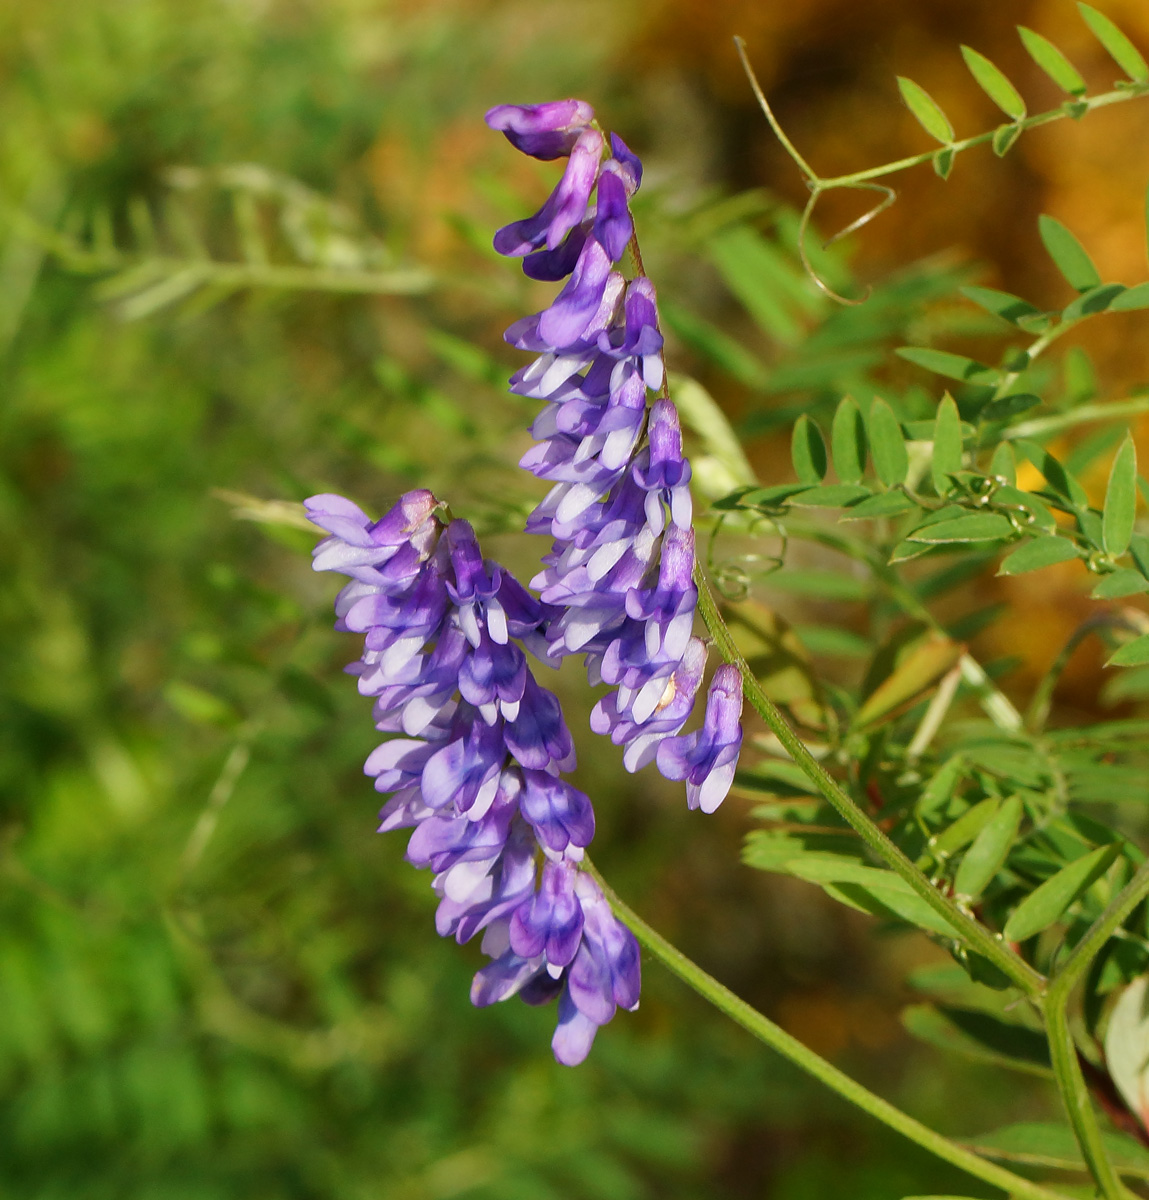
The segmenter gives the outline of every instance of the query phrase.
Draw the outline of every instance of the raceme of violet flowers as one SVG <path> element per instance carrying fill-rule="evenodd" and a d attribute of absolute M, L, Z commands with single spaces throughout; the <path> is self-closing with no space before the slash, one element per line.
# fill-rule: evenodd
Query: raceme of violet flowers
<path fill-rule="evenodd" d="M 641 180 L 641 162 L 612 134 L 609 156 L 588 104 L 573 100 L 535 106 L 501 106 L 486 121 L 535 158 L 568 158 L 563 178 L 538 214 L 499 231 L 494 244 L 504 254 L 525 256 L 524 269 L 533 278 L 568 281 L 550 308 L 511 327 L 507 340 L 540 356 L 512 379 L 512 390 L 548 401 L 531 430 L 540 440 L 521 465 L 556 484 L 526 526 L 555 538 L 533 597 L 506 569 L 483 558 L 470 525 L 449 519 L 430 491 L 410 491 L 378 522 L 338 495 L 319 495 L 306 502 L 310 519 L 330 534 L 316 547 L 314 567 L 350 576 L 336 602 L 337 628 L 365 634 L 365 652 L 351 668 L 363 694 L 375 697 L 376 728 L 393 735 L 370 755 L 364 769 L 391 798 L 382 810 L 380 829 L 413 828 L 406 857 L 434 871 L 438 933 L 465 942 L 481 931 L 489 964 L 474 977 L 471 999 L 480 1006 L 516 995 L 534 1005 L 558 997 L 559 1019 L 552 1046 L 560 1063 L 580 1063 L 617 1006 L 638 1006 L 640 953 L 632 933 L 616 919 L 595 880 L 579 867 L 595 828 L 591 801 L 561 777 L 574 766 L 574 748 L 556 697 L 534 680 L 523 647 L 551 665 L 566 655 L 584 653 L 590 678 L 615 689 L 595 707 L 591 727 L 625 747 L 624 764 L 633 771 L 654 760 L 667 778 L 686 781 L 689 806 L 712 812 L 730 790 L 741 742 L 742 680 L 736 666 L 720 665 L 710 686 L 702 729 L 682 735 L 704 673 L 706 648 L 692 632 L 697 601 L 689 478 L 677 412 L 663 388 L 665 376 L 653 285 L 642 273 L 628 280 L 617 268 L 634 238 L 629 203 Z M 664 391 L 648 409 L 648 390 Z"/>
<path fill-rule="evenodd" d="M 596 824 L 590 800 L 561 777 L 575 765 L 574 747 L 555 695 L 537 684 L 522 648 L 545 654 L 547 624 L 556 617 L 499 564 L 484 559 L 469 523 L 446 519 L 433 494 L 412 490 L 375 523 L 352 502 L 336 495 L 317 495 L 306 502 L 309 518 L 330 534 L 314 551 L 314 568 L 351 577 L 336 599 L 337 628 L 365 634 L 364 655 L 347 669 L 358 677 L 360 693 L 373 697 L 376 727 L 391 735 L 368 757 L 364 770 L 391 799 L 382 808 L 380 831 L 412 827 L 406 858 L 434 872 L 437 932 L 463 943 L 482 931 L 482 950 L 494 960 L 475 974 L 470 997 L 479 1006 L 518 995 L 532 1005 L 558 998 L 558 1025 L 551 1045 L 560 1064 L 575 1065 L 586 1058 L 598 1028 L 611 1019 L 617 1006 L 636 1008 L 640 989 L 639 949 L 632 933 L 615 918 L 596 881 L 579 867 Z"/>
<path fill-rule="evenodd" d="M 591 727 L 624 747 L 623 764 L 632 772 L 653 761 L 665 777 L 686 782 L 689 807 L 712 813 L 731 787 L 741 743 L 741 678 L 736 667 L 722 667 L 714 674 L 702 730 L 681 736 L 703 677 L 707 649 L 693 631 L 697 599 L 689 462 L 683 455 L 679 415 L 665 388 L 665 370 L 654 286 L 641 270 L 629 203 L 642 181 L 642 164 L 617 135 L 603 136 L 589 105 L 574 99 L 538 105 L 502 105 L 488 111 L 485 121 L 525 154 L 544 160 L 566 158 L 564 174 L 538 213 L 498 230 L 493 245 L 503 255 L 523 258 L 523 271 L 534 280 L 567 280 L 549 307 L 510 326 L 506 341 L 537 356 L 510 380 L 512 392 L 547 402 L 531 428 L 538 441 L 519 464 L 554 486 L 528 519 L 527 529 L 554 538 L 542 572 L 531 581 L 544 602 L 563 610 L 547 627 L 550 658 L 582 653 L 591 682 L 613 687 L 592 711 Z M 629 279 L 620 267 L 628 258 L 634 271 Z"/>

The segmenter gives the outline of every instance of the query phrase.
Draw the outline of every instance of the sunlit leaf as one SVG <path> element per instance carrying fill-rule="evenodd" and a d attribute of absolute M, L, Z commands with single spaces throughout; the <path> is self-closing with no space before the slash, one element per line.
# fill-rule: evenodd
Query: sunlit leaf
<path fill-rule="evenodd" d="M 921 86 L 906 77 L 898 76 L 897 83 L 903 99 L 912 113 L 928 134 L 944 144 L 954 141 L 954 130 L 943 110 Z"/>
<path fill-rule="evenodd" d="M 1045 248 L 1064 277 L 1077 291 L 1084 292 L 1101 284 L 1101 278 L 1091 258 L 1073 233 L 1061 222 L 1046 214 L 1040 214 L 1039 219 L 1039 233 Z"/>
<path fill-rule="evenodd" d="M 954 666 L 964 652 L 962 645 L 940 634 L 930 633 L 902 657 L 895 668 L 866 699 L 855 716 L 855 727 L 862 728 L 882 722 L 911 704 L 932 687 Z"/>
<path fill-rule="evenodd" d="M 1070 863 L 1040 885 L 1022 901 L 1010 916 L 1005 925 L 1003 935 L 1007 940 L 1019 942 L 1033 936 L 1057 922 L 1085 891 L 1108 870 L 1122 850 L 1119 842 L 1099 848 Z"/>
<path fill-rule="evenodd" d="M 1087 25 L 1117 63 L 1133 81 L 1141 83 L 1149 82 L 1149 65 L 1124 32 L 1119 29 L 1110 18 L 1088 4 L 1078 2 L 1077 6 Z"/>
<path fill-rule="evenodd" d="M 1020 95 L 1007 77 L 985 56 L 963 44 L 960 49 L 967 66 L 978 83 L 994 103 L 1016 122 L 1026 116 L 1026 107 Z"/>
<path fill-rule="evenodd" d="M 1106 552 L 1113 556 L 1120 556 L 1128 548 L 1133 531 L 1136 511 L 1137 493 L 1136 479 L 1137 475 L 1136 452 L 1132 436 L 1127 434 L 1113 461 L 1108 483 L 1103 510 L 1103 542 Z"/>
<path fill-rule="evenodd" d="M 1024 26 L 1018 26 L 1018 30 L 1026 50 L 1041 69 L 1064 91 L 1073 96 L 1083 95 L 1087 89 L 1085 81 L 1075 67 L 1056 46 L 1040 34 Z"/>

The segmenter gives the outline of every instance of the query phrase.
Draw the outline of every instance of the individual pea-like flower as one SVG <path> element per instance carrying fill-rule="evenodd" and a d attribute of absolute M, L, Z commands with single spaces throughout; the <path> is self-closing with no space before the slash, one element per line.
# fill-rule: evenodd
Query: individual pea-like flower
<path fill-rule="evenodd" d="M 721 749 L 709 754 L 703 734 L 677 736 L 690 715 L 704 674 L 706 648 L 693 631 L 697 599 L 689 463 L 683 454 L 679 416 L 665 389 L 665 369 L 655 290 L 630 251 L 635 234 L 629 203 L 642 181 L 642 164 L 617 135 L 603 136 L 585 102 L 568 100 L 538 105 L 502 105 L 486 114 L 489 127 L 503 132 L 517 149 L 538 159 L 567 159 L 561 180 L 536 215 L 498 230 L 493 243 L 500 254 L 523 258 L 523 272 L 537 280 L 565 282 L 549 307 L 512 325 L 504 335 L 509 343 L 536 356 L 510 379 L 511 391 L 546 403 L 530 430 L 537 440 L 519 464 L 553 486 L 526 522 L 528 530 L 554 538 L 542 572 L 531 581 L 545 603 L 561 610 L 546 626 L 551 659 L 583 654 L 592 683 L 605 682 L 614 688 L 593 710 L 591 727 L 624 748 L 623 763 L 632 772 L 653 761 L 667 778 L 686 781 L 690 805 L 711 812 L 728 793 L 740 745 L 741 682 L 737 667 L 722 667 L 710 688 L 707 712 L 721 713 Z"/>
<path fill-rule="evenodd" d="M 522 648 L 545 655 L 547 626 L 557 613 L 529 593 L 504 567 L 484 558 L 469 523 L 448 519 L 430 491 L 410 491 L 378 522 L 338 495 L 319 495 L 306 502 L 310 519 L 329 534 L 314 551 L 314 567 L 351 577 L 336 600 L 337 628 L 364 634 L 364 655 L 348 668 L 363 694 L 374 698 L 375 725 L 390 736 L 366 759 L 365 771 L 390 798 L 382 809 L 380 831 L 410 827 L 407 859 L 433 872 L 437 931 L 462 943 L 481 933 L 483 950 L 494 960 L 475 975 L 473 1003 L 486 1004 L 517 994 L 532 1004 L 558 997 L 559 1020 L 552 1046 L 558 1061 L 572 1066 L 585 1059 L 598 1028 L 610 1020 L 617 1006 L 636 1008 L 639 994 L 639 950 L 632 933 L 615 918 L 594 879 L 579 868 L 596 827 L 591 801 L 562 777 L 576 757 L 556 696 L 536 683 Z"/>

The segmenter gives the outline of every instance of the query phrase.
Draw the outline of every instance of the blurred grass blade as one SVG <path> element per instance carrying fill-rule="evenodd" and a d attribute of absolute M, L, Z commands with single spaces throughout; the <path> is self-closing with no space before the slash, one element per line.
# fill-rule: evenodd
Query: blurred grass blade
<path fill-rule="evenodd" d="M 1121 852 L 1121 842 L 1116 842 L 1110 845 L 1100 847 L 1067 865 L 1033 891 L 1018 905 L 1005 924 L 1003 935 L 1009 941 L 1021 942 L 1039 933 L 1059 920 L 1092 883 L 1105 873 Z"/>

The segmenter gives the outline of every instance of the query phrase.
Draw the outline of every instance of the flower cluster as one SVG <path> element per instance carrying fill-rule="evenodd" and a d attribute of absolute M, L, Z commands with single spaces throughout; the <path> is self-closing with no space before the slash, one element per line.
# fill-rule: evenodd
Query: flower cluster
<path fill-rule="evenodd" d="M 665 777 L 687 781 L 689 804 L 710 813 L 721 803 L 731 785 L 741 742 L 741 679 L 736 667 L 719 668 L 710 688 L 703 730 L 680 736 L 703 678 L 707 650 L 692 631 L 697 600 L 689 463 L 683 455 L 678 412 L 667 394 L 654 286 L 638 267 L 630 279 L 619 268 L 634 243 L 630 201 L 641 181 L 642 164 L 616 135 L 603 136 L 587 103 L 569 100 L 531 106 L 503 105 L 489 111 L 485 120 L 523 152 L 539 159 L 567 159 L 561 180 L 537 214 L 498 230 L 493 245 L 503 255 L 522 257 L 524 273 L 539 281 L 567 280 L 548 309 L 512 324 L 505 336 L 511 344 L 538 357 L 511 378 L 511 391 L 547 402 L 531 428 L 537 442 L 520 464 L 554 486 L 528 520 L 528 531 L 549 533 L 554 540 L 543 571 L 532 581 L 543 601 L 563 611 L 546 629 L 551 658 L 583 653 L 592 683 L 604 682 L 614 689 L 595 706 L 591 728 L 625 747 L 623 763 L 632 772 L 654 760 Z M 661 393 L 648 408 L 648 392 Z"/>
<path fill-rule="evenodd" d="M 465 942 L 482 931 L 482 948 L 494 960 L 475 975 L 471 1000 L 482 1006 L 515 995 L 535 1004 L 559 997 L 559 1020 L 552 1046 L 558 1061 L 572 1066 L 586 1058 L 598 1027 L 611 1019 L 617 1006 L 636 1008 L 639 994 L 639 951 L 632 933 L 616 920 L 594 879 L 578 868 L 595 829 L 590 800 L 561 777 L 575 764 L 573 744 L 555 695 L 537 684 L 522 648 L 546 653 L 545 629 L 557 614 L 530 595 L 504 567 L 483 558 L 472 528 L 463 520 L 448 520 L 430 491 L 409 491 L 381 520 L 373 522 L 352 502 L 331 494 L 307 500 L 309 518 L 329 534 L 314 551 L 314 568 L 351 577 L 336 600 L 337 628 L 364 634 L 365 652 L 350 668 L 362 694 L 373 697 L 376 726 L 390 736 L 369 756 L 364 769 L 380 792 L 393 794 L 381 811 L 381 831 L 413 827 L 406 858 L 434 872 L 438 933 Z"/>

